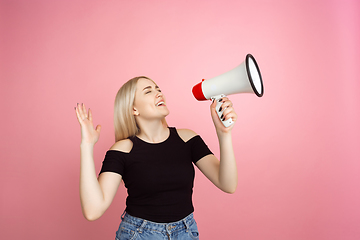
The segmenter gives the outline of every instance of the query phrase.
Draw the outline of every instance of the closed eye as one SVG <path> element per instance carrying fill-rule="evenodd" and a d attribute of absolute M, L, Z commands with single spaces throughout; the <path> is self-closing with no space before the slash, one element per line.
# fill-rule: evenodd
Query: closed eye
<path fill-rule="evenodd" d="M 158 90 L 156 91 L 161 92 L 160 88 L 157 86 L 155 86 L 155 90 Z"/>
<path fill-rule="evenodd" d="M 152 89 L 151 91 L 152 87 L 150 86 L 148 86 L 144 88 L 143 91 L 147 90 L 146 91 L 144 94 L 148 94 L 151 93 Z M 157 86 L 155 86 L 155 90 L 158 90 L 156 91 L 161 92 L 160 88 Z"/>

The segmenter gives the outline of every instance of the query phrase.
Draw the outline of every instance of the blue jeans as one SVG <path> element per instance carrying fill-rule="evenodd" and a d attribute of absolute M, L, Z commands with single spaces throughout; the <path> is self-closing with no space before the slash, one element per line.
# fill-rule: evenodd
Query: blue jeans
<path fill-rule="evenodd" d="M 199 235 L 196 223 L 192 213 L 183 219 L 179 221 L 170 223 L 157 223 L 134 217 L 126 213 L 123 217 L 118 230 L 116 233 L 116 240 L 159 240 L 157 239 L 166 240 L 199 240 Z"/>

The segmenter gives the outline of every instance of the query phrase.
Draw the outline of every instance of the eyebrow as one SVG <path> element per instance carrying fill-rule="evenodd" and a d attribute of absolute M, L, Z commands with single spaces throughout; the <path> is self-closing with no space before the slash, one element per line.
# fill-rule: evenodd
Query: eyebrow
<path fill-rule="evenodd" d="M 143 91 L 147 89 L 151 89 L 152 87 L 153 86 L 148 86 L 144 88 Z M 156 84 L 155 86 L 155 89 L 159 88 Z"/>

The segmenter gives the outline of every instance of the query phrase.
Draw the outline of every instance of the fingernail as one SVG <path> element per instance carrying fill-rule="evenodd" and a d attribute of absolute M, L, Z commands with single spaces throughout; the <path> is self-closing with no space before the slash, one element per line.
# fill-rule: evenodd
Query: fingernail
<path fill-rule="evenodd" d="M 222 111 L 222 107 L 220 107 L 219 110 L 220 113 Z"/>
<path fill-rule="evenodd" d="M 218 102 L 222 102 L 222 98 L 218 100 L 220 101 Z"/>
<path fill-rule="evenodd" d="M 220 118 L 222 119 L 224 117 L 223 113 Z"/>

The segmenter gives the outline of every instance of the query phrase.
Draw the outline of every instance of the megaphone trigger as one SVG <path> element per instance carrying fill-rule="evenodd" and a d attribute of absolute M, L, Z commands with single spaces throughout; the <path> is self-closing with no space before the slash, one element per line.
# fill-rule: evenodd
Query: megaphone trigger
<path fill-rule="evenodd" d="M 212 96 L 210 99 L 213 101 L 217 100 L 215 101 L 217 101 L 224 97 L 226 97 L 226 95 L 225 94 L 221 94 L 220 95 Z"/>

